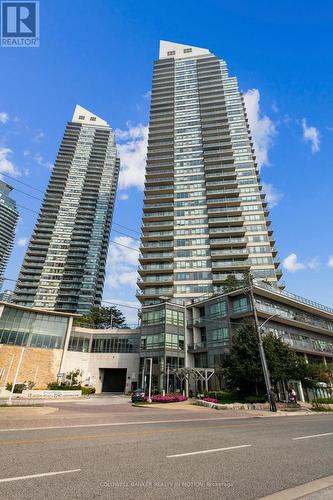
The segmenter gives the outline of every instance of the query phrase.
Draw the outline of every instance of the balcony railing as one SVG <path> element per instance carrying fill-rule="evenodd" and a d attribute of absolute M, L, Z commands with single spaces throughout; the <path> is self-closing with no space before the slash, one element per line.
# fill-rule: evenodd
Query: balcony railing
<path fill-rule="evenodd" d="M 195 343 L 191 345 L 188 345 L 188 350 L 193 352 L 198 351 L 206 350 L 207 349 L 207 345 L 206 342 L 198 342 L 200 343 Z"/>
<path fill-rule="evenodd" d="M 278 293 L 284 296 L 303 303 L 304 304 L 317 308 L 330 313 L 333 314 L 333 308 L 323 305 L 305 298 L 289 292 L 274 288 L 274 289 L 268 285 L 264 284 L 263 282 L 259 282 L 255 281 L 255 286 L 269 290 L 275 292 L 273 293 Z"/>

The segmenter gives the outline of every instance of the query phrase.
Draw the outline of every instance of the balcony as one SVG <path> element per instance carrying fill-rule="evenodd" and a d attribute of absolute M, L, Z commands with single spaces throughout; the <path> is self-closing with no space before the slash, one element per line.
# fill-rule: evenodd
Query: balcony
<path fill-rule="evenodd" d="M 223 225 L 229 224 L 231 223 L 237 225 L 242 225 L 244 221 L 244 217 L 217 217 L 219 218 L 210 217 L 208 221 L 209 226 L 218 225 L 218 226 Z"/>
<path fill-rule="evenodd" d="M 171 241 L 158 241 L 146 242 L 142 243 L 140 249 L 143 250 L 155 249 L 154 250 L 161 248 L 162 249 L 168 248 L 173 248 L 174 242 L 173 244 L 173 240 L 169 240 Z"/>
<path fill-rule="evenodd" d="M 169 271 L 173 271 L 174 267 L 173 264 L 153 264 L 149 265 L 142 265 L 138 267 L 138 272 L 139 270 L 140 275 L 144 275 L 152 273 L 152 274 L 157 272 L 164 272 L 168 273 Z"/>
<path fill-rule="evenodd" d="M 241 269 L 245 269 L 249 268 L 251 264 L 249 260 L 247 258 L 246 260 L 232 261 L 218 261 L 212 262 L 212 268 L 216 269 L 223 268 L 232 268 L 232 269 L 236 268 Z"/>
<path fill-rule="evenodd" d="M 234 245 L 239 246 L 243 246 L 247 244 L 247 239 L 245 238 L 211 238 L 210 242 L 211 246 L 218 247 L 230 246 Z"/>
<path fill-rule="evenodd" d="M 173 295 L 173 287 L 168 287 L 166 288 L 160 288 L 152 289 L 146 288 L 148 289 L 139 290 L 136 292 L 136 296 L 141 298 L 146 297 L 153 297 L 168 296 L 172 297 Z"/>
<path fill-rule="evenodd" d="M 173 183 L 174 179 L 173 177 L 164 177 L 150 178 L 147 176 L 151 175 L 150 173 L 146 172 L 146 176 L 145 183 L 147 185 L 154 184 L 158 184 L 158 186 L 154 187 L 156 189 L 160 189 L 159 183 Z M 163 172 L 162 170 L 162 172 L 157 172 L 159 173 L 157 174 L 172 173 L 172 171 Z M 154 176 L 156 177 L 156 172 L 154 172 Z M 148 189 L 147 186 L 146 189 Z M 154 188 L 153 187 L 151 188 L 152 189 Z"/>
<path fill-rule="evenodd" d="M 141 277 L 138 279 L 138 283 L 150 283 L 155 284 L 153 283 L 168 282 L 172 282 L 174 278 L 173 279 L 173 274 L 165 274 L 160 276 L 158 275 L 153 275 Z"/>
<path fill-rule="evenodd" d="M 209 189 L 210 186 L 223 186 L 223 187 L 227 185 L 235 185 L 235 181 L 210 181 L 206 183 L 206 185 Z M 206 174 L 206 178 L 213 176 L 216 177 L 216 174 Z"/>
<path fill-rule="evenodd" d="M 142 235 L 141 240 L 144 241 L 152 239 L 156 239 L 168 237 L 170 236 L 173 237 L 173 231 L 150 231 L 152 232 L 148 232 Z"/>
<path fill-rule="evenodd" d="M 260 303 L 256 301 L 256 306 L 257 310 L 263 313 L 271 315 L 278 313 L 279 317 L 277 319 L 280 321 L 284 319 L 289 321 L 302 323 L 304 325 L 308 325 L 312 327 L 332 332 L 333 330 L 333 322 L 328 321 L 315 318 L 311 315 L 301 311 L 300 312 L 285 308 L 279 307 L 275 307 Z M 289 292 L 283 292 L 278 289 L 274 289 L 274 291 L 282 294 Z"/>
<path fill-rule="evenodd" d="M 208 214 L 228 213 L 228 214 L 232 215 L 233 214 L 237 215 L 238 214 L 242 214 L 243 211 L 241 207 L 239 206 L 232 206 L 228 207 L 213 207 L 208 209 Z M 207 204 L 209 201 L 210 200 L 207 200 Z"/>
<path fill-rule="evenodd" d="M 163 185 L 159 186 L 160 185 L 156 186 L 150 186 L 145 188 L 145 193 L 148 192 L 150 193 L 152 191 L 171 191 L 169 192 L 173 193 L 174 189 L 173 185 Z"/>
<path fill-rule="evenodd" d="M 244 256 L 248 257 L 249 253 L 247 249 L 248 248 L 229 248 L 231 249 L 217 250 L 212 250 L 211 252 L 211 256 L 212 260 L 217 259 L 221 257 L 233 257 Z"/>
<path fill-rule="evenodd" d="M 208 187 L 207 192 L 207 197 L 215 195 L 222 195 L 222 196 L 226 194 L 239 194 L 240 192 L 240 190 L 235 188 L 236 189 L 209 189 Z"/>
<path fill-rule="evenodd" d="M 237 197 L 226 197 L 224 198 L 220 197 L 218 198 L 207 198 L 207 205 L 212 206 L 212 205 L 219 206 L 227 205 L 231 207 L 235 206 L 239 207 L 241 202 L 241 199 Z"/>
<path fill-rule="evenodd" d="M 172 219 L 173 221 L 174 212 L 172 211 L 163 211 L 159 212 L 155 212 L 145 213 L 143 216 L 143 217 L 144 224 L 147 219 L 151 220 L 159 220 L 163 218 Z"/>
<path fill-rule="evenodd" d="M 238 227 L 240 226 L 233 226 L 229 227 L 221 227 L 217 228 L 213 227 L 210 227 L 209 232 L 210 236 L 224 235 L 226 234 L 230 235 L 231 234 L 237 234 L 235 235 L 245 234 L 245 230 L 244 226 Z"/>
<path fill-rule="evenodd" d="M 167 203 L 162 203 L 146 204 L 143 209 L 144 212 L 152 210 L 160 209 L 163 210 L 167 208 L 173 208 L 173 203 L 165 202 Z"/>
<path fill-rule="evenodd" d="M 324 354 L 333 355 L 333 342 L 329 342 L 317 340 L 309 338 L 305 340 L 298 340 L 289 338 L 283 335 L 282 340 L 292 348 L 294 349 L 312 353 L 319 353 Z"/>
<path fill-rule="evenodd" d="M 174 256 L 173 252 L 153 252 L 149 253 L 142 253 L 139 257 L 139 262 L 142 263 L 153 261 L 162 261 L 160 260 L 167 261 L 173 261 Z"/>
<path fill-rule="evenodd" d="M 165 193 L 159 194 L 146 194 L 144 200 L 145 204 L 147 200 L 159 201 L 157 200 L 161 199 L 173 199 L 173 192 L 167 193 L 166 191 Z M 146 206 L 148 206 L 147 203 Z"/>
<path fill-rule="evenodd" d="M 200 342 L 192 344 L 193 345 L 188 345 L 188 352 L 192 353 L 199 352 L 203 352 L 207 350 L 207 345 L 205 341 L 204 342 Z"/>
<path fill-rule="evenodd" d="M 148 231 L 153 230 L 157 227 L 160 228 L 161 226 L 166 227 L 170 226 L 169 227 L 173 228 L 174 224 L 173 220 L 169 221 L 164 221 L 148 222 L 142 225 L 142 228 L 145 233 Z"/>

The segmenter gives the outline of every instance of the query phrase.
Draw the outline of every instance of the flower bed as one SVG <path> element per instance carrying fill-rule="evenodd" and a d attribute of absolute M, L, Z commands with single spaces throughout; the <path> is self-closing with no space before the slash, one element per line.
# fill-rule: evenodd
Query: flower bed
<path fill-rule="evenodd" d="M 202 397 L 201 400 L 204 401 L 212 403 L 219 403 L 219 400 L 215 398 L 211 397 Z"/>
<path fill-rule="evenodd" d="M 185 396 L 176 394 L 170 394 L 168 395 L 152 395 L 151 397 L 151 401 L 155 403 L 166 403 L 175 402 L 186 401 L 187 398 Z M 144 399 L 148 400 L 148 396 Z"/>

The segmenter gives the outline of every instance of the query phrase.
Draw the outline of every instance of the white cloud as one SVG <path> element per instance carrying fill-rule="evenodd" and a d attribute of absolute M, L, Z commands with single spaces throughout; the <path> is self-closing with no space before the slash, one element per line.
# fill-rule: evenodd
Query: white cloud
<path fill-rule="evenodd" d="M 53 164 L 50 162 L 45 160 L 43 156 L 39 153 L 36 153 L 33 157 L 33 158 L 40 166 L 50 168 L 48 169 L 52 169 L 53 168 Z"/>
<path fill-rule="evenodd" d="M 251 89 L 243 94 L 253 140 L 256 153 L 257 162 L 260 168 L 261 167 L 269 164 L 268 153 L 269 150 L 272 145 L 274 135 L 276 134 L 276 127 L 273 121 L 266 115 L 261 116 L 260 109 L 260 94 L 258 89 Z"/>
<path fill-rule="evenodd" d="M 275 189 L 273 185 L 269 183 L 264 183 L 263 181 L 262 185 L 263 187 L 263 191 L 264 191 L 266 195 L 266 199 L 270 208 L 273 208 L 278 205 L 283 196 L 283 194 Z"/>
<path fill-rule="evenodd" d="M 123 130 L 117 129 L 115 132 L 117 140 L 120 144 L 118 146 L 118 150 L 121 162 L 121 169 L 119 179 L 119 188 L 126 188 L 132 186 L 143 189 L 144 185 L 144 181 L 148 135 L 148 126 L 142 124 L 134 125 L 127 123 L 127 130 Z"/>
<path fill-rule="evenodd" d="M 109 288 L 119 288 L 123 286 L 134 288 L 136 287 L 138 262 L 139 252 L 137 251 L 139 247 L 139 242 L 131 237 L 123 236 L 119 236 L 112 238 L 116 243 L 110 243 L 107 264 L 107 275 L 106 282 Z"/>
<path fill-rule="evenodd" d="M 306 267 L 304 263 L 298 262 L 297 254 L 293 253 L 292 253 L 283 260 L 283 265 L 286 270 L 291 272 L 295 272 L 298 270 L 305 269 Z"/>
<path fill-rule="evenodd" d="M 0 123 L 4 124 L 8 122 L 9 121 L 9 117 L 8 113 L 4 112 L 0 112 Z"/>
<path fill-rule="evenodd" d="M 307 126 L 307 123 L 305 118 L 302 119 L 303 137 L 304 141 L 309 141 L 311 145 L 311 150 L 313 154 L 314 154 L 320 150 L 320 135 L 318 129 L 312 126 Z"/>
<path fill-rule="evenodd" d="M 45 135 L 43 131 L 42 130 L 38 130 L 35 134 L 34 138 L 33 139 L 34 142 L 40 142 L 41 139 L 44 138 Z"/>
<path fill-rule="evenodd" d="M 129 197 L 127 193 L 122 193 L 124 194 L 120 194 L 120 200 L 124 200 L 122 201 L 128 200 Z"/>
<path fill-rule="evenodd" d="M 327 262 L 328 267 L 332 267 L 333 269 L 333 255 L 331 255 L 328 260 L 328 264 Z"/>
<path fill-rule="evenodd" d="M 13 153 L 11 149 L 7 148 L 0 148 L 0 174 L 2 173 L 6 173 L 13 176 L 17 176 L 21 174 L 20 173 L 16 166 L 14 165 L 10 159 L 9 159 L 12 154 Z"/>
<path fill-rule="evenodd" d="M 319 262 L 318 258 L 314 258 L 307 262 L 302 262 L 298 261 L 298 256 L 294 253 L 292 253 L 283 260 L 283 266 L 287 271 L 291 272 L 295 272 L 299 270 L 309 269 L 312 270 L 318 270 L 320 266 L 320 262 Z"/>
<path fill-rule="evenodd" d="M 21 247 L 25 247 L 27 243 L 28 240 L 27 237 L 23 237 L 19 239 L 18 238 L 17 245 Z"/>
<path fill-rule="evenodd" d="M 148 99 L 150 99 L 152 94 L 152 92 L 153 91 L 149 90 L 143 95 L 143 98 Z"/>
<path fill-rule="evenodd" d="M 319 258 L 313 258 L 306 264 L 309 269 L 314 270 L 318 270 L 320 267 L 320 263 L 318 259 Z"/>

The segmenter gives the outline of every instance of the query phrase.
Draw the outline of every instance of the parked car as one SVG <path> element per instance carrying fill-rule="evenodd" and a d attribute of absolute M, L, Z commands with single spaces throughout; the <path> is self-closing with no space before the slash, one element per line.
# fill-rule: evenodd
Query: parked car
<path fill-rule="evenodd" d="M 131 400 L 133 401 L 131 402 L 136 402 L 145 401 L 145 393 L 144 389 L 140 388 L 137 388 L 132 394 Z"/>

